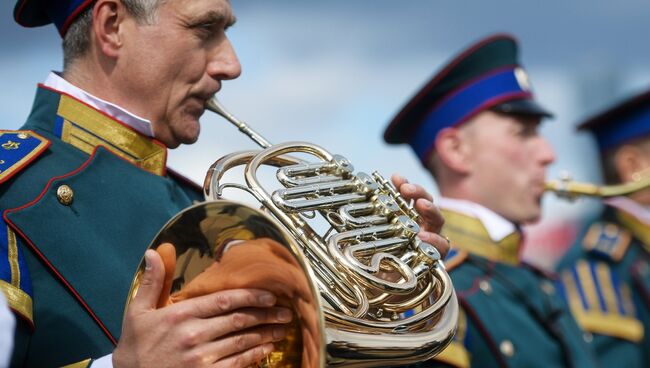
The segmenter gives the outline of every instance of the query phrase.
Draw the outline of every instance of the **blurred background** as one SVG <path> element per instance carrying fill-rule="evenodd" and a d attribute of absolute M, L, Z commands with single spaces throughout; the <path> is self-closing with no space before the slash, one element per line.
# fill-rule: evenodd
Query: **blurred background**
<path fill-rule="evenodd" d="M 495 32 L 509 32 L 519 38 L 522 63 L 528 70 L 537 98 L 557 115 L 541 128 L 556 150 L 558 159 L 549 169 L 549 179 L 568 171 L 575 180 L 600 182 L 595 148 L 589 135 L 574 133 L 574 126 L 582 119 L 627 96 L 650 86 L 650 49 L 645 42 L 650 31 L 650 2 L 642 0 L 607 1 L 603 0 L 543 1 L 363 0 L 296 1 L 231 0 L 238 22 L 229 32 L 243 67 L 243 74 L 238 80 L 226 82 L 220 94 L 221 101 L 237 116 L 246 121 L 272 142 L 303 140 L 317 143 L 350 159 L 358 171 L 378 170 L 386 175 L 397 172 L 437 193 L 434 183 L 408 148 L 384 145 L 382 138 L 383 130 L 394 115 L 428 79 L 454 55 L 476 40 Z M 0 111 L 2 129 L 15 129 L 21 126 L 28 114 L 37 84 L 45 79 L 49 71 L 61 69 L 60 39 L 54 27 L 24 29 L 14 24 L 12 16 L 14 1 L 2 1 L 0 5 L 0 79 Z M 598 214 L 599 201 L 582 200 L 567 204 L 548 194 L 544 201 L 545 212 L 543 220 L 530 228 L 524 256 L 531 262 L 549 268 L 575 238 L 581 222 Z M 169 166 L 198 182 L 202 182 L 206 169 L 219 156 L 237 150 L 256 148 L 254 144 L 218 117 L 206 114 L 203 119 L 202 135 L 196 144 L 170 151 Z"/>

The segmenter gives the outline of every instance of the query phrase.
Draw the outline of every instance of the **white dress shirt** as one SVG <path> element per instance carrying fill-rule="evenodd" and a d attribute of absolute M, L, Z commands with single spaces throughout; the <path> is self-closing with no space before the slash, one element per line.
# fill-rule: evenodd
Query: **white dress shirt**
<path fill-rule="evenodd" d="M 513 223 L 489 209 L 479 204 L 466 200 L 441 197 L 437 201 L 437 205 L 441 208 L 455 211 L 480 220 L 488 232 L 491 238 L 495 242 L 499 242 L 509 235 L 516 231 L 517 227 Z"/>

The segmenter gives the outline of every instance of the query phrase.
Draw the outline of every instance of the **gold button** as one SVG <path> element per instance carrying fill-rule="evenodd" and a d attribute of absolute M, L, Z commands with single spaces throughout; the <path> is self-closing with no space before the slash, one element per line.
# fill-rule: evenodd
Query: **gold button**
<path fill-rule="evenodd" d="M 481 280 L 479 283 L 479 287 L 485 294 L 490 295 L 492 292 L 492 288 L 489 282 L 485 280 Z"/>
<path fill-rule="evenodd" d="M 21 139 L 27 139 L 29 136 L 25 133 L 20 133 L 16 135 L 18 136 L 17 137 Z"/>
<path fill-rule="evenodd" d="M 555 293 L 555 288 L 551 282 L 547 281 L 543 281 L 541 284 L 541 288 L 546 295 L 551 296 Z"/>
<path fill-rule="evenodd" d="M 68 206 L 73 202 L 73 198 L 74 194 L 72 190 L 69 186 L 65 185 L 62 185 L 57 188 L 57 192 L 56 193 L 58 201 L 62 204 L 66 206 Z"/>
<path fill-rule="evenodd" d="M 499 347 L 501 353 L 508 357 L 512 357 L 514 354 L 514 347 L 511 341 L 509 340 L 506 340 L 502 341 Z"/>

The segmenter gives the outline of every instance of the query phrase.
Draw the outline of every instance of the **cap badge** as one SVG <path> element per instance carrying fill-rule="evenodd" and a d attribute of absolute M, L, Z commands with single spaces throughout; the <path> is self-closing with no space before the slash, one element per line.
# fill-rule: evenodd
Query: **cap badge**
<path fill-rule="evenodd" d="M 528 75 L 524 69 L 520 67 L 518 67 L 514 69 L 514 74 L 519 85 L 521 89 L 528 92 L 531 89 L 530 82 Z"/>

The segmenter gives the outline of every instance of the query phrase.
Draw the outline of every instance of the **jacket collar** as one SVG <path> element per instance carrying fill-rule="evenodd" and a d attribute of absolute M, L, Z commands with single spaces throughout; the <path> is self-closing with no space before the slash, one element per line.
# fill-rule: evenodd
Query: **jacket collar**
<path fill-rule="evenodd" d="M 166 168 L 167 148 L 160 142 L 144 135 L 105 112 L 92 107 L 72 96 L 64 92 L 39 84 L 32 115 L 39 114 L 33 120 L 37 127 L 53 134 L 65 142 L 90 155 L 98 146 L 102 146 L 114 154 L 127 160 L 139 167 L 154 174 L 162 176 L 166 174 Z"/>
<path fill-rule="evenodd" d="M 452 247 L 460 249 L 492 261 L 516 265 L 520 263 L 520 252 L 522 240 L 522 235 L 516 226 L 502 217 L 486 208 L 472 202 L 452 199 L 441 198 L 438 202 L 445 220 L 443 234 L 451 239 Z"/>

